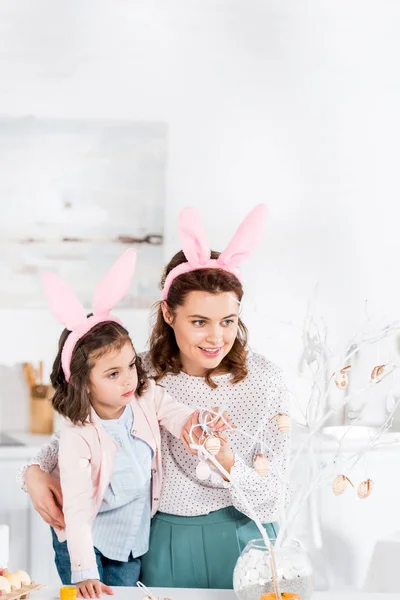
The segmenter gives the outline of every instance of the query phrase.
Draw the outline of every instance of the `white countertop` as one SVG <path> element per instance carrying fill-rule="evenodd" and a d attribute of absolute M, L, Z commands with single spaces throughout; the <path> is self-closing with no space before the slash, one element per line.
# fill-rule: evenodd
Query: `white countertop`
<path fill-rule="evenodd" d="M 151 592 L 161 600 L 165 598 L 173 600 L 237 600 L 233 590 L 220 590 L 157 588 L 152 588 Z M 312 597 L 312 600 L 399 600 L 399 594 L 372 593 L 352 592 L 315 592 Z M 131 587 L 114 587 L 114 596 L 103 595 L 102 599 L 112 598 L 116 600 L 142 600 L 146 595 L 144 591 L 140 589 Z M 30 600 L 58 600 L 59 596 L 59 589 L 55 588 L 44 588 L 31 594 Z"/>
<path fill-rule="evenodd" d="M 10 437 L 21 443 L 22 445 L 15 446 L 11 445 L 0 445 L 0 460 L 7 460 L 30 459 L 38 452 L 42 445 L 49 442 L 51 438 L 51 435 L 46 435 L 32 434 L 24 432 L 18 432 L 4 431 L 5 434 Z"/>

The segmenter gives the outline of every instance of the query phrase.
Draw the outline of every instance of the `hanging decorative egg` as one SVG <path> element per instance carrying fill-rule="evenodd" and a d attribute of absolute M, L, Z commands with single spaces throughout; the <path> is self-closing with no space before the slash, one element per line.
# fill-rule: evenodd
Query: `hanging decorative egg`
<path fill-rule="evenodd" d="M 290 416 L 287 415 L 282 413 L 278 413 L 268 420 L 271 422 L 275 419 L 277 419 L 277 424 L 278 430 L 282 432 L 286 432 L 290 431 L 291 427 L 291 420 Z"/>
<path fill-rule="evenodd" d="M 266 456 L 262 454 L 259 454 L 255 456 L 254 461 L 254 467 L 257 472 L 261 477 L 265 477 L 267 475 L 269 468 L 269 464 L 268 460 Z"/>
<path fill-rule="evenodd" d="M 383 374 L 385 369 L 385 365 L 379 365 L 374 367 L 371 373 L 371 380 L 377 379 L 378 378 Z"/>
<path fill-rule="evenodd" d="M 352 367 L 351 366 L 351 365 L 345 367 L 336 373 L 334 375 L 334 380 L 336 385 L 339 389 L 343 389 L 347 388 L 349 381 L 347 370 Z"/>
<path fill-rule="evenodd" d="M 221 442 L 219 438 L 215 436 L 209 436 L 206 440 L 204 444 L 204 446 L 209 453 L 214 456 L 215 455 L 220 451 L 221 446 Z"/>
<path fill-rule="evenodd" d="M 210 467 L 207 462 L 203 461 L 200 461 L 196 468 L 196 474 L 197 478 L 203 481 L 208 479 L 211 474 L 211 470 Z"/>
<path fill-rule="evenodd" d="M 359 484 L 357 491 L 359 498 L 364 499 L 368 497 L 371 494 L 373 486 L 373 483 L 371 479 L 367 479 Z"/>
<path fill-rule="evenodd" d="M 277 422 L 278 430 L 281 432 L 289 432 L 291 429 L 291 417 L 285 414 L 279 414 L 278 417 Z"/>
<path fill-rule="evenodd" d="M 348 478 L 344 475 L 339 475 L 334 479 L 333 486 L 333 491 L 335 495 L 339 495 L 343 494 L 346 489 L 348 483 L 349 483 L 354 487 L 352 483 L 349 478 Z"/>

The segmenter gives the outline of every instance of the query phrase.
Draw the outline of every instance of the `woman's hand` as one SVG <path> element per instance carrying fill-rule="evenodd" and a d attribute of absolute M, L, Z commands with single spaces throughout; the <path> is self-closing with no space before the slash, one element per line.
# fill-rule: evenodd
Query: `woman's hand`
<path fill-rule="evenodd" d="M 30 465 L 26 471 L 24 476 L 26 487 L 35 509 L 40 515 L 44 521 L 53 527 L 64 530 L 65 526 L 64 516 L 62 510 L 62 493 L 60 483 L 52 477 L 49 473 L 42 471 L 38 465 Z"/>
<path fill-rule="evenodd" d="M 191 444 L 200 445 L 200 438 L 203 432 L 203 430 L 199 422 L 199 412 L 197 409 L 189 418 L 182 430 L 181 435 L 181 440 L 188 452 L 194 455 L 197 455 L 197 450 L 190 447 Z M 213 433 L 220 435 L 220 432 L 236 428 L 226 412 L 217 418 L 213 413 L 206 411 L 203 416 L 204 419 Z M 215 413 L 219 411 L 219 406 L 212 409 Z M 211 423 L 209 423 L 213 419 L 217 419 Z M 190 436 L 191 431 L 192 441 Z"/>
<path fill-rule="evenodd" d="M 199 411 L 195 411 L 189 418 L 186 423 L 182 429 L 181 436 L 181 440 L 185 447 L 188 452 L 194 455 L 197 455 L 197 450 L 190 447 L 191 442 L 190 433 L 192 429 L 192 426 L 198 425 L 199 421 Z M 194 444 L 199 444 L 199 437 L 201 434 L 202 430 L 200 426 L 198 426 L 193 428 L 192 435 Z"/>
<path fill-rule="evenodd" d="M 235 457 L 230 445 L 228 438 L 224 435 L 220 434 L 221 448 L 217 455 L 215 457 L 221 466 L 222 466 L 229 474 L 235 462 Z M 227 480 L 227 479 L 223 474 L 222 476 Z"/>
<path fill-rule="evenodd" d="M 97 598 L 101 597 L 103 592 L 109 595 L 113 595 L 114 593 L 111 587 L 104 584 L 96 579 L 89 579 L 76 584 L 77 592 L 77 597 L 90 598 Z"/>
<path fill-rule="evenodd" d="M 201 445 L 202 441 L 200 440 L 202 433 L 202 429 L 200 426 L 194 427 L 191 433 L 191 438 L 189 434 L 193 425 L 197 425 L 198 423 L 199 411 L 197 411 L 191 415 L 182 431 L 181 439 L 187 451 L 196 456 L 198 453 L 197 449 L 189 447 L 191 444 L 196 445 Z M 221 442 L 221 448 L 215 458 L 229 474 L 234 464 L 235 458 L 228 439 L 226 435 L 222 434 L 219 429 L 215 431 Z M 226 414 L 225 412 L 222 420 L 221 416 L 215 424 L 218 428 L 223 426 L 226 430 L 227 426 L 225 419 L 229 424 L 229 428 L 234 428 L 234 425 Z"/>
<path fill-rule="evenodd" d="M 218 414 L 220 410 L 220 407 L 213 407 L 212 412 L 208 411 L 205 411 L 203 418 L 205 422 L 213 432 L 216 433 L 236 428 L 234 424 L 226 411 L 217 417 L 216 413 Z"/>

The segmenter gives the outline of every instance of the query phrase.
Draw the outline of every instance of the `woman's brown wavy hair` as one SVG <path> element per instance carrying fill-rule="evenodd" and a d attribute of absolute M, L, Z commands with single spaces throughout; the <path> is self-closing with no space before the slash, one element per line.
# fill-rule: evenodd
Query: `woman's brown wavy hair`
<path fill-rule="evenodd" d="M 240 302 L 243 296 L 243 288 L 237 277 L 224 270 L 212 269 L 200 269 L 178 276 L 171 285 L 166 302 L 172 315 L 175 313 L 177 307 L 183 305 L 188 294 L 193 291 L 204 291 L 211 294 L 217 294 L 228 292 L 235 294 Z M 162 311 L 160 302 L 156 306 L 155 322 L 150 339 L 150 354 L 151 362 L 155 370 L 155 380 L 159 382 L 166 374 L 178 374 L 182 369 L 179 350 L 172 327 L 165 322 Z M 207 370 L 205 374 L 206 383 L 214 389 L 218 386 L 212 378 L 214 373 L 232 373 L 231 383 L 238 383 L 247 377 L 246 359 L 247 355 L 247 341 L 248 331 L 239 317 L 238 326 L 238 333 L 232 348 L 216 368 Z M 170 271 L 178 265 L 187 261 L 182 250 L 173 257 L 164 270 L 160 285 L 161 290 Z M 211 251 L 211 258 L 215 259 L 219 257 L 220 252 Z"/>
<path fill-rule="evenodd" d="M 60 414 L 69 419 L 75 424 L 84 424 L 91 415 L 91 405 L 88 390 L 90 386 L 90 373 L 94 365 L 95 360 L 111 351 L 121 350 L 127 342 L 132 343 L 127 330 L 116 322 L 108 321 L 97 325 L 79 340 L 74 349 L 71 360 L 70 368 L 71 374 L 69 382 L 66 381 L 61 362 L 62 350 L 67 338 L 71 332 L 65 328 L 60 337 L 58 352 L 55 360 L 50 378 L 54 392 L 52 403 L 55 410 Z M 146 389 L 148 379 L 139 356 L 136 354 L 136 364 L 138 379 L 138 386 L 135 393 L 140 397 Z"/>

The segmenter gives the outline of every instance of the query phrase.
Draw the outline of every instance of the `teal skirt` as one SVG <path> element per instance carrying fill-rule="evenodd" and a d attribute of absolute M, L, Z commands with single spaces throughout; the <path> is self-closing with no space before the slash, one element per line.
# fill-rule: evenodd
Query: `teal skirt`
<path fill-rule="evenodd" d="M 147 587 L 198 588 L 233 589 L 233 572 L 237 559 L 248 542 L 262 536 L 252 520 L 231 506 L 202 516 L 184 517 L 158 512 L 152 520 L 149 549 L 142 559 L 141 580 Z M 271 540 L 276 537 L 278 529 L 275 523 L 263 524 Z"/>

